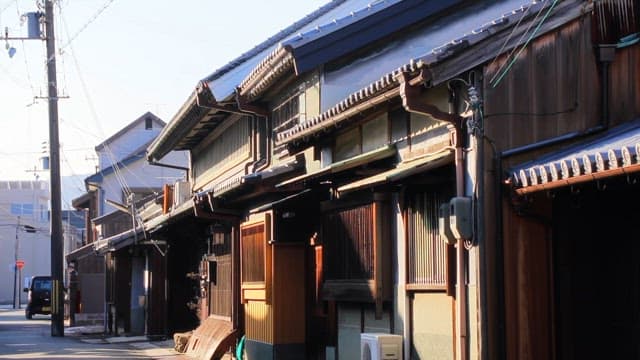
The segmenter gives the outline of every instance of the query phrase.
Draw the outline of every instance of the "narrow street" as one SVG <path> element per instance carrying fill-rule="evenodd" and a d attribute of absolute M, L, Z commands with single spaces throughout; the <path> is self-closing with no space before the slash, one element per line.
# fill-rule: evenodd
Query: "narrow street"
<path fill-rule="evenodd" d="M 78 328 L 65 328 L 65 337 L 55 338 L 50 336 L 50 316 L 35 315 L 32 320 L 25 319 L 24 309 L 13 309 L 8 306 L 0 306 L 0 359 L 47 359 L 51 358 L 64 359 L 168 359 L 174 357 L 177 353 L 172 350 L 172 341 L 151 342 L 142 337 L 125 337 L 109 338 L 99 334 L 86 334 Z"/>

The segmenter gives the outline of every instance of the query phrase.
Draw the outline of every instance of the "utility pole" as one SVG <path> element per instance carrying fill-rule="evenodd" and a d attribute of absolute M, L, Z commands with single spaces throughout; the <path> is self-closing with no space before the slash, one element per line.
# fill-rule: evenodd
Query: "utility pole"
<path fill-rule="evenodd" d="M 19 299 L 20 290 L 18 289 L 19 283 L 18 269 L 19 251 L 19 240 L 18 233 L 20 225 L 20 216 L 18 216 L 17 219 L 14 250 L 14 277 L 13 300 L 13 309 L 20 308 L 20 297 Z M 16 295 L 18 295 L 17 306 L 16 305 Z"/>
<path fill-rule="evenodd" d="M 51 337 L 64 337 L 64 303 L 63 280 L 63 246 L 61 212 L 61 191 L 58 122 L 58 104 L 56 72 L 56 61 L 54 31 L 53 0 L 45 0 L 45 35 L 47 58 L 49 125 L 51 208 L 51 269 L 52 283 L 51 302 L 52 308 Z"/>

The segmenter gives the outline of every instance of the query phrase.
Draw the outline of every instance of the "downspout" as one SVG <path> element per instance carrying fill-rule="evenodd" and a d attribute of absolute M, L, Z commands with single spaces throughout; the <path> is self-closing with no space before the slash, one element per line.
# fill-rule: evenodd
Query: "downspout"
<path fill-rule="evenodd" d="M 210 90 L 206 82 L 201 81 L 196 90 L 196 94 L 195 98 L 196 102 L 196 106 L 206 109 L 213 110 L 217 112 L 225 112 L 231 114 L 235 114 L 243 116 L 252 116 L 251 120 L 254 120 L 255 113 L 241 110 L 241 109 L 236 110 L 232 108 L 221 106 L 217 103 Z M 254 141 L 251 142 L 252 152 L 252 159 L 245 164 L 244 169 L 245 175 L 249 173 L 249 167 L 257 161 Z M 206 95 L 208 91 L 209 96 Z M 239 105 L 238 101 L 235 102 Z M 204 99 L 203 97 L 208 97 Z"/>
<path fill-rule="evenodd" d="M 252 115 L 256 118 L 256 131 L 258 135 L 257 138 L 258 143 L 256 147 L 262 157 L 258 159 L 254 162 L 253 174 L 254 173 L 261 171 L 269 167 L 271 163 L 271 148 L 269 145 L 271 137 L 270 135 L 269 116 L 268 118 L 269 112 L 263 108 L 255 105 L 249 104 L 245 97 L 240 95 L 239 89 L 236 90 L 236 102 L 239 110 Z M 259 117 L 264 120 L 264 134 L 260 133 L 257 121 Z"/>
<path fill-rule="evenodd" d="M 430 77 L 423 68 L 418 76 L 410 79 L 408 73 L 401 73 L 398 78 L 400 83 L 399 92 L 403 106 L 408 112 L 431 116 L 436 119 L 447 122 L 451 124 L 450 132 L 451 140 L 455 148 L 456 196 L 465 197 L 464 186 L 464 154 L 463 145 L 464 133 L 462 125 L 464 119 L 456 114 L 450 114 L 442 111 L 435 106 L 421 101 L 419 97 L 421 85 L 429 80 Z M 467 311 L 466 264 L 465 239 L 457 239 L 456 252 L 456 281 L 457 285 L 456 296 L 456 352 L 458 360 L 468 360 L 469 349 L 467 327 Z"/>

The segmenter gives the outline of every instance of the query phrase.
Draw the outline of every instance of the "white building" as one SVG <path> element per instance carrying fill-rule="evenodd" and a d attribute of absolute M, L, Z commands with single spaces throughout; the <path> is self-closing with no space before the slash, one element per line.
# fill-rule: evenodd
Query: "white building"
<path fill-rule="evenodd" d="M 26 294 L 21 292 L 27 278 L 37 275 L 49 275 L 51 271 L 49 201 L 50 195 L 48 182 L 37 180 L 33 181 L 0 181 L 0 304 L 12 304 L 14 300 L 14 280 L 15 284 L 15 298 L 20 297 L 22 302 L 26 304 Z M 21 260 L 24 264 L 22 269 L 14 272 L 15 259 Z"/>

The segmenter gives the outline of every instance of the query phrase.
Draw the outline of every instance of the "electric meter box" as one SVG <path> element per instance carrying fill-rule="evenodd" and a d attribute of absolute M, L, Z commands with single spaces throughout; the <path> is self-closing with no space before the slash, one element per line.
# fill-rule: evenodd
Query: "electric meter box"
<path fill-rule="evenodd" d="M 472 202 L 470 198 L 466 197 L 455 197 L 450 200 L 449 209 L 450 229 L 456 239 L 471 239 L 473 235 L 472 226 Z"/>
<path fill-rule="evenodd" d="M 450 216 L 449 212 L 450 208 L 450 204 L 448 202 L 440 205 L 439 209 L 438 228 L 441 239 L 447 243 L 447 244 L 452 245 L 456 243 L 456 239 L 451 230 L 450 223 Z"/>

